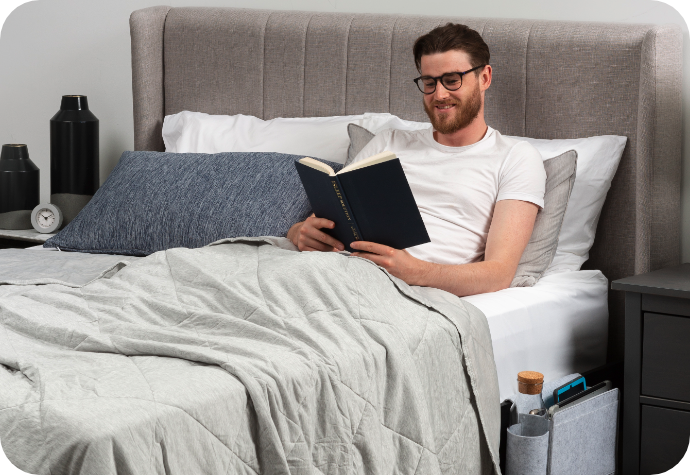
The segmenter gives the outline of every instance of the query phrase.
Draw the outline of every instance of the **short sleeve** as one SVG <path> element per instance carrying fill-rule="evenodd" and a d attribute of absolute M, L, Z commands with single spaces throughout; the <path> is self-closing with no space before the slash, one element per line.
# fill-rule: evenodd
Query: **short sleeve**
<path fill-rule="evenodd" d="M 512 199 L 531 202 L 543 208 L 545 191 L 546 175 L 541 154 L 530 144 L 526 142 L 518 142 L 511 150 L 503 164 L 500 174 L 497 201 Z"/>

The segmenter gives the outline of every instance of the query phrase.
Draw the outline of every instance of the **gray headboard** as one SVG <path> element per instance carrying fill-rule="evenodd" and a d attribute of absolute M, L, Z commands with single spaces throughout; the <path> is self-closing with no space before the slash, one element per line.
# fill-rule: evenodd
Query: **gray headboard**
<path fill-rule="evenodd" d="M 421 105 L 421 97 L 411 79 L 417 76 L 410 50 L 415 39 L 435 26 L 451 21 L 464 23 L 480 32 L 490 47 L 495 78 L 486 98 L 486 121 L 504 134 L 542 138 L 573 138 L 609 134 L 628 136 L 628 143 L 600 219 L 596 240 L 585 267 L 601 269 L 610 280 L 680 263 L 681 102 L 681 31 L 672 26 L 336 13 L 296 12 L 223 8 L 173 8 L 162 6 L 135 11 L 131 17 L 135 149 L 164 151 L 160 128 L 165 115 L 187 110 L 218 114 L 250 114 L 261 118 L 340 115 L 385 111 L 410 120 L 427 120 Z M 613 290 L 609 298 L 609 360 L 622 360 L 623 340 L 623 297 Z"/>

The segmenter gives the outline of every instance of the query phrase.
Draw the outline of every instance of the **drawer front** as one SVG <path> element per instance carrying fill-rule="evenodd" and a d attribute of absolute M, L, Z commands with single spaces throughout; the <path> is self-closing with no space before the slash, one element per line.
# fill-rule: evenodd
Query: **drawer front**
<path fill-rule="evenodd" d="M 678 464 L 687 451 L 690 438 L 690 412 L 681 411 L 651 406 L 641 405 L 640 463 L 640 475 L 660 474 L 666 472 Z"/>
<path fill-rule="evenodd" d="M 649 294 L 642 294 L 642 310 L 648 312 L 674 315 L 685 316 L 690 316 L 690 298 L 681 298 L 657 295 Z"/>
<path fill-rule="evenodd" d="M 644 313 L 642 365 L 642 380 L 641 393 L 645 395 L 681 401 L 690 402 L 690 318 L 649 313 Z"/>

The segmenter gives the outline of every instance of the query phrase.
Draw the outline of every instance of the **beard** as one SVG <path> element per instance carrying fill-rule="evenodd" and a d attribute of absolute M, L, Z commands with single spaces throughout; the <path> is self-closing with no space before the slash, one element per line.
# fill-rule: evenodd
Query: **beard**
<path fill-rule="evenodd" d="M 432 101 L 429 105 L 424 101 L 424 108 L 429 118 L 434 129 L 442 134 L 452 134 L 470 125 L 478 116 L 481 110 L 481 94 L 478 81 L 474 90 L 463 105 L 458 99 L 451 99 L 444 101 Z M 452 112 L 438 114 L 435 108 L 438 105 L 456 105 Z"/>

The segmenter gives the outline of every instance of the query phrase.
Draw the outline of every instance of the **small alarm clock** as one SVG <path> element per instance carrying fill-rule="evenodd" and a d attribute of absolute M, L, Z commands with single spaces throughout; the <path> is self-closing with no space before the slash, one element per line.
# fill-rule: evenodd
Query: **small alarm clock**
<path fill-rule="evenodd" d="M 45 204 L 40 204 L 33 209 L 31 216 L 31 222 L 33 227 L 40 233 L 54 233 L 61 228 L 63 221 L 63 213 L 58 207 L 52 204 L 47 203 Z"/>

